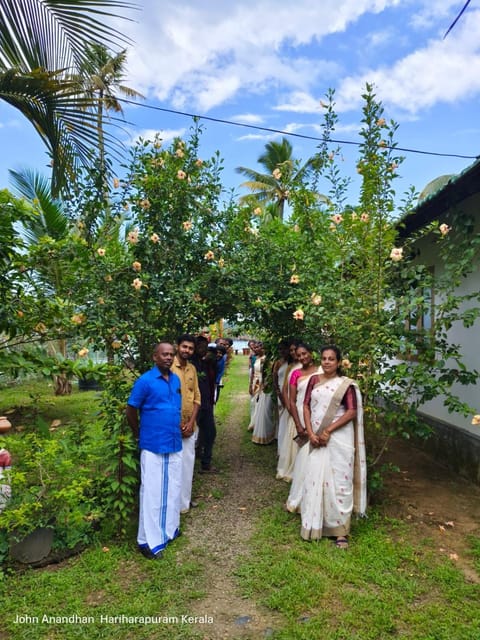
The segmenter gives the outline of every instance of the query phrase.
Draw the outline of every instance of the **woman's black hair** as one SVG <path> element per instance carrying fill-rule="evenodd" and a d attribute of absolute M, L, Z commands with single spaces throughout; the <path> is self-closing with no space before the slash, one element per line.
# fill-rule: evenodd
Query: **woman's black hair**
<path fill-rule="evenodd" d="M 307 343 L 302 341 L 298 341 L 298 344 L 296 345 L 296 349 L 301 348 L 303 348 L 307 350 L 308 352 L 313 353 L 314 349 Z"/>
<path fill-rule="evenodd" d="M 333 344 L 328 344 L 330 345 L 323 345 L 320 350 L 320 353 L 323 354 L 323 352 L 327 350 L 331 350 L 335 352 L 337 359 L 338 363 L 342 361 L 342 355 L 340 350 L 337 346 Z"/>

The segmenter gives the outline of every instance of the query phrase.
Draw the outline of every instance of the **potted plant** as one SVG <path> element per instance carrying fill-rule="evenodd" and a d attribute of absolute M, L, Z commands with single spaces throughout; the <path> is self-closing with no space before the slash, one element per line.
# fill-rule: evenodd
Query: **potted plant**
<path fill-rule="evenodd" d="M 107 363 L 96 363 L 89 359 L 88 360 L 76 361 L 72 361 L 72 371 L 78 380 L 79 391 L 102 390 L 102 380 L 106 373 L 107 367 Z"/>

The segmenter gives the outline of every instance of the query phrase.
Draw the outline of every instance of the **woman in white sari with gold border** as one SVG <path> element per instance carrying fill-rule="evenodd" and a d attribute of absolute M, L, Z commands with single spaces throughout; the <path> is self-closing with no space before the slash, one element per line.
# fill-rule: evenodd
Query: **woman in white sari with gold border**
<path fill-rule="evenodd" d="M 366 514 L 366 460 L 363 430 L 363 412 L 361 395 L 356 382 L 339 374 L 341 355 L 337 347 L 330 345 L 321 348 L 321 365 L 324 373 L 310 377 L 304 400 L 304 420 L 310 443 L 310 451 L 306 465 L 301 506 L 301 537 L 306 540 L 315 540 L 325 537 L 334 537 L 338 548 L 347 548 L 352 513 Z"/>

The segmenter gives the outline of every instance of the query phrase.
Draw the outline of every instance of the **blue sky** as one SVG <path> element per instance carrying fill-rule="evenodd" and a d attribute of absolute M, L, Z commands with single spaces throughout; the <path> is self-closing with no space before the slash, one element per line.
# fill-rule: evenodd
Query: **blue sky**
<path fill-rule="evenodd" d="M 322 117 L 320 102 L 330 88 L 334 89 L 340 122 L 334 137 L 357 141 L 361 114 L 361 95 L 367 82 L 372 83 L 385 108 L 385 116 L 400 124 L 396 138 L 400 147 L 447 154 L 474 156 L 480 152 L 480 0 L 474 0 L 446 40 L 444 33 L 464 4 L 464 0 L 300 0 L 183 0 L 141 0 L 131 22 L 121 22 L 120 29 L 134 41 L 128 52 L 128 76 L 124 82 L 146 96 L 145 104 L 317 137 Z M 241 177 L 233 171 L 237 165 L 253 167 L 268 141 L 282 136 L 205 121 L 201 152 L 205 158 L 218 149 L 225 160 L 224 184 L 240 193 Z M 46 153 L 30 124 L 14 109 L 0 102 L 0 188 L 9 187 L 8 169 L 31 168 L 48 171 Z M 151 137 L 157 130 L 166 141 L 189 130 L 191 119 L 146 108 L 140 105 L 125 108 L 126 122 L 121 135 L 127 145 L 138 136 Z M 459 173 L 474 159 L 407 153 L 395 188 L 403 192 L 412 184 L 419 190 L 438 175 Z M 295 157 L 305 159 L 314 153 L 317 142 L 291 137 Z M 344 173 L 358 182 L 355 169 L 356 148 L 345 147 Z"/>

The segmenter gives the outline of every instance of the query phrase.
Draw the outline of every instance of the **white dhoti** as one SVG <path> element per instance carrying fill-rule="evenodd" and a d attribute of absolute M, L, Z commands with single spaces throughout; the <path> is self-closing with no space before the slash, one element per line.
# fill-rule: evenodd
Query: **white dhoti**
<path fill-rule="evenodd" d="M 180 515 L 180 503 L 182 468 L 182 452 L 170 453 L 153 453 L 147 450 L 142 450 L 140 455 L 141 473 L 141 478 L 139 514 L 139 524 L 137 542 L 140 547 L 148 547 L 153 553 L 157 553 L 165 548 L 168 543 L 179 535 Z"/>
<path fill-rule="evenodd" d="M 182 473 L 181 484 L 180 511 L 183 513 L 189 510 L 191 501 L 193 477 L 195 460 L 195 447 L 198 434 L 198 430 L 195 430 L 192 436 L 182 439 Z"/>

